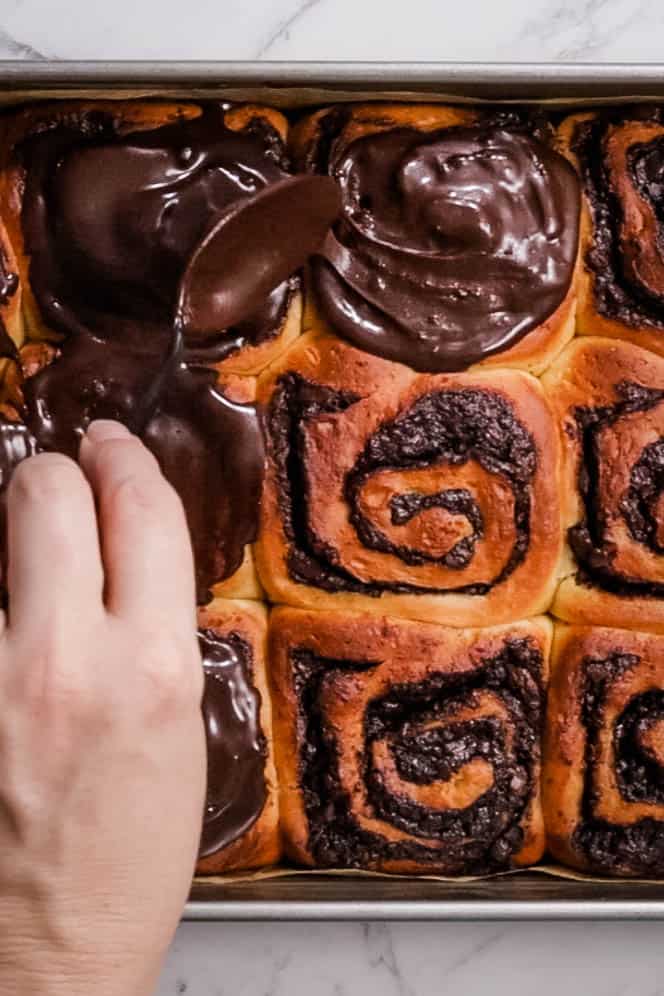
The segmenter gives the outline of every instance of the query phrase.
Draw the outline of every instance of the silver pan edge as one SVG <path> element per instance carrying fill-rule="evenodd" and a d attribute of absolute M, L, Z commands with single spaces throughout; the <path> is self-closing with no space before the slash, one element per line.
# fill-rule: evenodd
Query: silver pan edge
<path fill-rule="evenodd" d="M 15 97 L 76 96 L 77 92 L 91 90 L 130 94 L 137 91 L 197 90 L 260 89 L 262 100 L 272 92 L 283 100 L 290 90 L 319 90 L 325 93 L 363 94 L 370 90 L 373 96 L 407 93 L 435 94 L 477 100 L 552 100 L 556 102 L 664 98 L 664 63 L 569 64 L 565 63 L 470 63 L 347 62 L 109 61 L 0 61 L 0 95 L 5 104 Z M 182 919 L 194 921 L 408 920 L 429 921 L 600 920 L 664 920 L 664 885 L 623 882 L 570 881 L 530 873 L 472 883 L 440 883 L 418 880 L 307 876 L 230 884 L 197 880 Z"/>

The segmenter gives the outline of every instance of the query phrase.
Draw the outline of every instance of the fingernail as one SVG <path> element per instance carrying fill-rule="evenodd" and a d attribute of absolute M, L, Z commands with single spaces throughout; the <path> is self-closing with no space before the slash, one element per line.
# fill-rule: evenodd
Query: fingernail
<path fill-rule="evenodd" d="M 108 440 L 126 438 L 131 435 L 128 429 L 122 424 L 116 421 L 100 419 L 92 422 L 89 426 L 85 438 L 94 444 L 98 444 Z"/>

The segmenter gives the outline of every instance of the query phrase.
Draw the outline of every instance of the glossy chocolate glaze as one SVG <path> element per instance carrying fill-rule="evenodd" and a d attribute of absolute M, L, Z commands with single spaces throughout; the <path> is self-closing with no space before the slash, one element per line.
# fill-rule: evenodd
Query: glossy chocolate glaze
<path fill-rule="evenodd" d="M 266 299 L 298 270 L 323 241 L 330 225 L 338 216 L 341 206 L 340 189 L 332 178 L 305 174 L 276 181 L 231 205 L 205 235 L 190 258 L 180 284 L 177 312 L 186 341 L 204 343 L 207 337 L 216 335 L 219 329 L 234 325 L 247 316 L 247 303 Z"/>
<path fill-rule="evenodd" d="M 144 438 L 184 500 L 197 558 L 198 599 L 205 602 L 212 585 L 233 573 L 242 561 L 245 544 L 255 539 L 264 459 L 259 416 L 254 407 L 229 401 L 211 373 L 195 366 L 224 358 L 246 342 L 257 343 L 278 331 L 298 277 L 288 278 L 267 295 L 236 328 L 199 335 L 176 315 L 181 278 L 206 233 L 229 209 L 287 177 L 281 142 L 268 124 L 257 121 L 239 134 L 225 127 L 223 106 L 209 103 L 198 117 L 180 120 L 149 131 L 120 135 L 118 124 L 109 114 L 93 112 L 28 138 L 19 150 L 26 172 L 23 223 L 30 264 L 30 282 L 45 322 L 64 336 L 54 362 L 25 381 L 23 419 L 41 448 L 61 450 L 75 457 L 82 434 L 94 418 L 117 418 Z M 244 212 L 252 220 L 246 234 L 249 248 L 261 239 L 258 212 Z"/>
<path fill-rule="evenodd" d="M 210 629 L 199 630 L 199 641 L 205 674 L 205 683 L 202 707 L 206 733 L 208 759 L 206 805 L 200 849 L 200 858 L 212 855 L 239 838 L 254 825 L 263 810 L 267 796 L 264 774 L 266 747 L 260 724 L 260 696 L 252 683 L 253 656 L 250 645 L 238 634 L 221 635 Z"/>
<path fill-rule="evenodd" d="M 18 275 L 11 270 L 3 248 L 0 243 L 0 306 L 6 305 L 17 291 L 19 283 Z M 0 358 L 16 358 L 16 346 L 7 332 L 4 322 L 0 316 Z"/>
<path fill-rule="evenodd" d="M 344 212 L 312 264 L 321 309 L 335 330 L 360 348 L 424 371 L 460 370 L 516 343 L 555 312 L 569 290 L 576 258 L 580 199 L 578 180 L 569 162 L 545 144 L 521 131 L 488 124 L 425 133 L 403 127 L 358 138 L 338 153 L 333 142 L 327 144 L 331 158 L 326 167 L 342 186 Z"/>
<path fill-rule="evenodd" d="M 240 133 L 225 127 L 223 105 L 207 104 L 199 116 L 123 136 L 118 133 L 118 123 L 108 114 L 93 111 L 70 127 L 65 124 L 25 140 L 20 151 L 27 170 L 23 217 L 27 247 L 31 255 L 30 280 L 46 323 L 67 335 L 83 329 L 104 338 L 125 338 L 128 342 L 145 337 L 142 321 L 162 326 L 167 337 L 176 310 L 179 282 L 192 255 L 213 224 L 239 201 L 286 177 L 284 152 L 279 139 L 267 123 L 255 121 Z M 275 332 L 286 309 L 289 288 L 284 283 L 268 301 L 258 301 L 251 322 L 259 340 Z M 214 361 L 238 348 L 232 331 L 221 330 L 207 342 Z"/>
<path fill-rule="evenodd" d="M 465 489 L 449 489 L 433 496 L 411 492 L 391 498 L 392 521 L 403 521 L 436 504 L 467 517 L 472 532 L 439 559 L 395 544 L 363 516 L 358 498 L 367 479 L 385 469 L 417 467 L 446 462 L 457 466 L 471 459 L 507 480 L 514 496 L 515 544 L 502 571 L 484 584 L 464 585 L 461 575 L 458 587 L 444 590 L 483 595 L 511 574 L 527 554 L 530 534 L 530 486 L 538 464 L 535 442 L 504 397 L 489 390 L 465 389 L 433 392 L 418 399 L 408 410 L 383 424 L 366 442 L 366 447 L 346 479 L 345 488 L 350 517 L 362 545 L 397 556 L 407 565 L 438 559 L 448 567 L 463 569 L 470 561 L 484 529 L 479 509 Z M 383 591 L 428 593 L 438 591 L 407 583 L 362 582 L 339 563 L 339 558 L 320 543 L 309 525 L 306 506 L 307 472 L 301 445 L 301 427 L 320 414 L 345 410 L 359 399 L 353 395 L 309 382 L 293 372 L 282 377 L 273 398 L 268 418 L 270 448 L 276 467 L 282 523 L 289 545 L 288 568 L 292 580 L 331 591 L 351 591 L 378 597 Z"/>
<path fill-rule="evenodd" d="M 336 671 L 362 673 L 380 667 L 379 662 L 326 659 L 302 648 L 291 651 L 303 738 L 299 757 L 300 776 L 309 827 L 309 847 L 317 863 L 325 867 L 363 867 L 381 860 L 411 859 L 424 864 L 441 864 L 457 873 L 482 874 L 507 868 L 523 843 L 522 821 L 533 794 L 539 761 L 543 695 L 541 678 L 542 656 L 536 645 L 527 639 L 507 639 L 499 653 L 482 661 L 471 673 L 433 673 L 424 683 L 401 683 L 370 703 L 363 722 L 366 784 L 358 788 L 378 818 L 412 838 L 398 842 L 362 828 L 355 820 L 337 770 L 335 740 L 344 736 L 344 730 L 329 726 L 318 700 L 327 675 Z M 391 792 L 373 763 L 373 743 L 387 741 L 400 776 L 413 784 L 424 785 L 449 778 L 476 757 L 492 765 L 493 785 L 464 810 L 430 809 Z M 455 721 L 457 708 L 471 706 L 477 694 L 487 690 L 506 707 L 513 743 L 511 750 L 507 747 L 507 730 L 497 716 Z M 430 839 L 445 845 L 439 850 L 427 845 Z"/>
<path fill-rule="evenodd" d="M 571 147 L 578 157 L 586 195 L 590 203 L 593 217 L 593 241 L 585 256 L 585 263 L 593 275 L 593 293 L 595 305 L 600 314 L 632 326 L 664 327 L 664 287 L 656 288 L 641 281 L 632 263 L 636 248 L 620 236 L 620 228 L 623 217 L 619 192 L 612 188 L 604 163 L 607 132 L 612 125 L 624 123 L 624 111 L 603 113 L 577 125 Z M 660 227 L 664 222 L 664 138 L 659 137 L 648 143 L 636 143 L 630 151 L 625 179 L 653 209 Z M 629 119 L 640 125 L 645 120 L 660 120 L 660 115 L 646 108 L 629 112 Z"/>
<path fill-rule="evenodd" d="M 604 537 L 605 516 L 602 506 L 602 496 L 598 494 L 599 466 L 598 442 L 603 429 L 627 415 L 637 412 L 646 412 L 663 400 L 664 390 L 651 389 L 635 383 L 624 382 L 617 385 L 615 389 L 621 400 L 612 405 L 595 408 L 579 408 L 575 411 L 576 427 L 581 448 L 578 487 L 583 504 L 583 518 L 568 530 L 568 540 L 578 566 L 580 580 L 617 594 L 664 598 L 664 584 L 626 576 L 614 568 L 615 546 Z M 645 447 L 631 471 L 630 488 L 620 501 L 620 511 L 634 538 L 656 554 L 662 552 L 658 538 L 657 501 L 664 488 L 664 465 L 658 462 L 664 458 L 664 440 Z"/>
<path fill-rule="evenodd" d="M 584 778 L 580 818 L 571 841 L 595 872 L 659 878 L 664 872 L 664 822 L 651 818 L 644 818 L 628 824 L 612 822 L 596 813 L 600 801 L 594 779 L 599 739 L 606 721 L 606 697 L 613 683 L 641 663 L 638 656 L 617 650 L 606 658 L 586 658 L 583 663 L 582 708 L 581 718 L 586 732 Z M 664 719 L 664 703 L 661 691 L 653 690 L 635 697 L 625 708 L 614 725 L 613 734 L 615 773 L 619 792 L 626 801 L 642 801 L 662 804 L 662 766 L 643 745 L 641 739 L 648 726 Z"/>

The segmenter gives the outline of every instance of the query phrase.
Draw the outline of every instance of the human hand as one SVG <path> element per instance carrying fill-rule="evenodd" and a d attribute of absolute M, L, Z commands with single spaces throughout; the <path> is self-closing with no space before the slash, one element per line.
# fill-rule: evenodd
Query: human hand
<path fill-rule="evenodd" d="M 181 503 L 145 447 L 117 422 L 93 423 L 81 446 L 80 467 L 60 454 L 40 454 L 19 465 L 8 491 L 9 615 L 0 632 L 0 993 L 15 996 L 91 996 L 142 996 L 151 992 L 186 899 L 199 843 L 205 788 L 205 741 L 200 709 L 203 675 L 196 637 L 194 578 L 191 550 Z"/>

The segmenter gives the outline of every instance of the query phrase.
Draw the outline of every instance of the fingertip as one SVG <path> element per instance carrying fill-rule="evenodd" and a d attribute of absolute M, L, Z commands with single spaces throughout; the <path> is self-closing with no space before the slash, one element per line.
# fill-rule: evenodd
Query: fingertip
<path fill-rule="evenodd" d="M 19 464 L 11 480 L 7 495 L 7 587 L 9 592 L 11 625 L 30 624 L 56 611 L 66 614 L 72 611 L 79 612 L 84 605 L 91 610 L 96 601 L 101 605 L 103 579 L 93 495 L 83 473 L 74 461 L 61 453 L 36 454 Z"/>
<path fill-rule="evenodd" d="M 122 423 L 112 420 L 99 419 L 90 423 L 84 438 L 87 442 L 96 445 L 111 439 L 124 439 L 132 436 L 132 433 Z"/>

